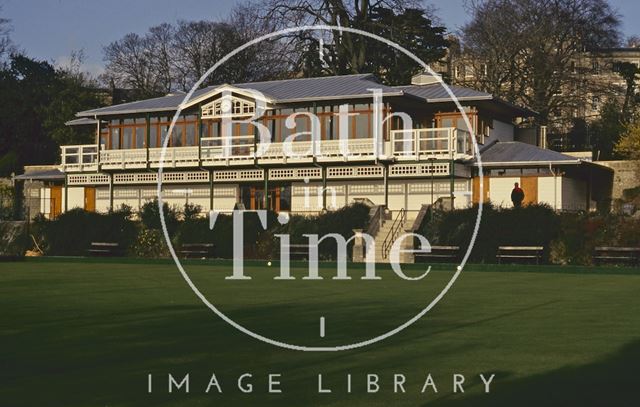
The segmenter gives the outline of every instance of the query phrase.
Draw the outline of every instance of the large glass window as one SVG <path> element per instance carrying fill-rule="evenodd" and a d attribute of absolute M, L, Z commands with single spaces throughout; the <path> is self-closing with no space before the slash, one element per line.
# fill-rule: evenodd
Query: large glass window
<path fill-rule="evenodd" d="M 122 120 L 112 120 L 109 125 L 110 131 L 110 144 L 107 148 L 114 149 L 121 149 L 144 148 L 146 144 L 146 122 L 145 118 L 126 118 Z"/>
<path fill-rule="evenodd" d="M 268 130 L 270 135 L 270 139 L 272 142 L 276 142 L 276 136 L 277 138 L 276 129 L 276 125 L 277 121 L 274 119 L 267 119 L 263 121 L 263 123 Z"/>
<path fill-rule="evenodd" d="M 150 132 L 149 147 L 154 148 L 159 147 L 158 132 L 158 128 L 157 126 L 152 124 L 150 128 Z"/>
<path fill-rule="evenodd" d="M 185 145 L 188 146 L 195 146 L 196 144 L 196 123 L 194 122 L 190 122 L 186 124 L 185 131 Z"/>
<path fill-rule="evenodd" d="M 105 127 L 100 129 L 99 144 L 99 148 L 101 149 L 106 148 L 108 144 L 109 134 L 109 127 Z"/>
<path fill-rule="evenodd" d="M 220 121 L 210 122 L 210 137 L 212 137 L 216 138 L 220 137 Z"/>
<path fill-rule="evenodd" d="M 179 125 L 176 124 L 173 128 L 171 136 L 171 147 L 179 147 L 183 146 L 183 126 Z"/>
<path fill-rule="evenodd" d="M 110 148 L 113 149 L 119 149 L 120 147 L 120 128 L 118 127 L 114 127 L 116 128 L 111 128 L 111 133 Z"/>
<path fill-rule="evenodd" d="M 163 147 L 166 140 L 167 140 L 168 136 L 169 126 L 168 124 L 164 124 L 159 126 L 160 130 L 160 135 L 161 137 L 159 141 L 160 141 L 159 147 Z"/>
<path fill-rule="evenodd" d="M 310 126 L 309 122 L 309 118 L 305 116 L 297 116 L 295 119 L 296 127 L 294 131 L 296 133 L 300 133 L 309 132 L 309 128 Z M 295 138 L 295 141 L 310 141 L 311 139 L 309 134 L 304 135 L 300 135 Z"/>
<path fill-rule="evenodd" d="M 330 133 L 332 137 L 333 140 L 338 140 L 340 137 L 339 123 L 340 121 L 339 116 L 338 116 L 334 114 L 331 118 L 331 128 Z M 346 136 L 348 139 L 348 134 Z"/>
<path fill-rule="evenodd" d="M 135 126 L 135 148 L 144 148 L 146 143 L 145 136 L 145 127 L 141 126 L 137 126 L 136 128 Z"/>
<path fill-rule="evenodd" d="M 354 122 L 355 120 L 354 138 L 370 138 L 369 129 L 369 120 L 371 116 L 367 113 L 361 113 L 358 115 L 353 117 Z"/>
<path fill-rule="evenodd" d="M 286 126 L 286 118 L 284 117 L 280 119 L 279 120 L 280 124 L 280 128 L 279 141 L 283 141 L 284 142 L 291 134 L 295 133 L 295 130 L 291 129 Z"/>
<path fill-rule="evenodd" d="M 129 149 L 133 148 L 133 128 L 131 127 L 125 127 L 123 128 L 122 137 L 122 146 L 120 146 L 124 149 Z"/>
<path fill-rule="evenodd" d="M 243 136 L 252 135 L 253 133 L 253 126 L 252 126 L 248 123 L 239 123 L 237 124 L 236 125 L 236 133 L 235 135 L 239 136 Z"/>

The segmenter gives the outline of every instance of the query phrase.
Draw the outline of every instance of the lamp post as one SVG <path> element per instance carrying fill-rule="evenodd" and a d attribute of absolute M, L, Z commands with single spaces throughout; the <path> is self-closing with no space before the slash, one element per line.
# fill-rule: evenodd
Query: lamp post
<path fill-rule="evenodd" d="M 431 192 L 431 217 L 433 217 L 434 196 L 434 167 L 435 157 L 430 157 L 429 160 L 431 164 L 430 171 Z"/>

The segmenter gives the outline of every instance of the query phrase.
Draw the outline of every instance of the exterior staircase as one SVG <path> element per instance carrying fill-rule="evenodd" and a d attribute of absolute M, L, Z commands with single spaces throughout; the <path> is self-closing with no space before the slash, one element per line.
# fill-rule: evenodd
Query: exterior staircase
<path fill-rule="evenodd" d="M 375 239 L 375 263 L 389 263 L 390 259 L 390 252 L 394 243 L 401 235 L 413 230 L 417 217 L 419 222 L 424 216 L 428 207 L 424 206 L 417 214 L 402 209 L 398 211 L 390 212 L 383 206 L 379 205 L 371 208 L 369 215 L 369 226 L 367 230 L 353 230 L 356 234 L 353 250 L 353 262 L 364 262 L 367 260 L 366 251 L 366 242 L 358 233 L 363 232 Z M 400 253 L 400 263 L 414 263 L 413 255 L 409 253 Z M 414 248 L 414 239 L 405 239 L 402 244 L 402 249 L 406 250 Z"/>

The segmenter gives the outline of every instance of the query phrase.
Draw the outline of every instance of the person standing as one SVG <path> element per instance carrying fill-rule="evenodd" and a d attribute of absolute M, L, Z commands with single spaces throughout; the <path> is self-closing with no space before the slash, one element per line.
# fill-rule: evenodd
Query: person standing
<path fill-rule="evenodd" d="M 521 207 L 525 196 L 524 191 L 519 187 L 519 183 L 516 182 L 513 189 L 511 193 L 511 199 L 514 207 Z"/>

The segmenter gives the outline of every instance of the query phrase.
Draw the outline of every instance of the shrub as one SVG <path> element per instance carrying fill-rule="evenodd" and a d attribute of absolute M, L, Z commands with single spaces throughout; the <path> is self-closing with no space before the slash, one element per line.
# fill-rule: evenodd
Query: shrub
<path fill-rule="evenodd" d="M 479 229 L 470 258 L 473 262 L 494 262 L 498 247 L 503 245 L 544 246 L 546 250 L 545 256 L 548 257 L 550 243 L 557 236 L 559 229 L 557 215 L 548 205 L 529 205 L 519 208 L 498 208 L 489 203 L 484 205 Z M 425 222 L 421 231 L 433 245 L 454 245 L 459 246 L 464 250 L 470 244 L 478 213 L 478 207 L 448 211 L 435 211 L 432 220 Z"/>
<path fill-rule="evenodd" d="M 640 247 L 640 219 L 638 218 L 620 216 L 618 225 L 617 229 L 617 233 L 616 240 L 619 245 L 623 246 Z"/>
<path fill-rule="evenodd" d="M 147 258 L 165 258 L 171 255 L 167 246 L 165 238 L 162 231 L 157 229 L 151 229 L 141 228 L 128 253 L 133 256 Z"/>
<path fill-rule="evenodd" d="M 551 254 L 550 258 L 551 262 L 558 264 L 590 264 L 591 260 L 591 253 L 595 246 L 595 242 L 597 239 L 594 234 L 601 230 L 602 222 L 596 219 L 589 220 L 587 215 L 576 213 L 567 213 L 559 215 L 560 228 L 560 232 L 557 238 L 551 244 Z"/>
<path fill-rule="evenodd" d="M 140 219 L 145 227 L 145 228 L 162 230 L 159 208 L 159 202 L 157 198 L 144 203 L 141 207 L 139 214 Z M 174 207 L 169 206 L 166 202 L 163 202 L 163 213 L 167 230 L 170 236 L 174 236 L 178 226 L 179 211 Z"/>
<path fill-rule="evenodd" d="M 14 218 L 14 206 L 15 192 L 13 188 L 9 185 L 0 184 L 0 220 L 10 220 Z"/>
<path fill-rule="evenodd" d="M 0 221 L 0 258 L 4 256 L 16 257 L 20 257 L 24 256 L 25 252 L 31 243 L 27 233 L 27 226 L 26 222 L 20 221 Z"/>
<path fill-rule="evenodd" d="M 274 234 L 289 234 L 291 244 L 308 244 L 308 239 L 304 234 L 317 234 L 320 238 L 331 233 L 338 234 L 347 240 L 353 236 L 353 229 L 366 229 L 369 217 L 369 207 L 360 203 L 356 203 L 349 206 L 315 216 L 292 216 L 287 224 L 283 225 L 277 224 L 260 242 L 258 250 L 262 257 L 279 258 L 279 240 L 275 238 Z M 334 239 L 327 239 L 321 242 L 318 249 L 320 258 L 325 260 L 336 259 L 337 247 Z M 354 242 L 350 242 L 348 246 L 349 254 Z"/>
<path fill-rule="evenodd" d="M 124 210 L 119 210 L 103 214 L 89 212 L 76 208 L 63 213 L 57 219 L 49 221 L 41 217 L 35 218 L 32 230 L 39 242 L 43 242 L 45 253 L 49 255 L 85 255 L 90 243 L 95 241 L 108 242 L 117 242 L 125 248 L 129 247 L 137 235 L 136 225 L 130 220 L 130 211 Z"/>
<path fill-rule="evenodd" d="M 180 224 L 174 241 L 177 247 L 187 243 L 213 243 L 215 256 L 221 258 L 233 258 L 233 216 L 220 213 L 217 217 L 213 230 L 209 229 L 209 217 L 198 217 L 186 220 Z M 257 244 L 263 234 L 266 233 L 260 221 L 256 212 L 248 211 L 244 213 L 243 227 L 244 247 L 244 256 L 247 258 L 258 258 Z M 267 212 L 267 229 L 271 227 L 275 224 L 276 215 L 272 212 Z"/>
<path fill-rule="evenodd" d="M 183 220 L 185 221 L 189 221 L 198 218 L 200 214 L 202 211 L 202 207 L 199 205 L 191 203 L 187 203 L 184 205 L 183 214 Z"/>

